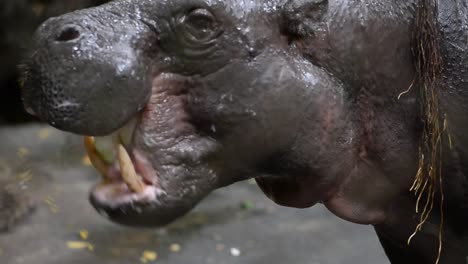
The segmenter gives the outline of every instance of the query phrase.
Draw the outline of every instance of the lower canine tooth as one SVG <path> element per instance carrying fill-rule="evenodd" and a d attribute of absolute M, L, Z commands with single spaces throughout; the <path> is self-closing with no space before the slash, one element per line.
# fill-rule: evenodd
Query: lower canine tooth
<path fill-rule="evenodd" d="M 127 152 L 121 143 L 118 147 L 118 158 L 120 166 L 122 177 L 125 182 L 129 188 L 131 190 L 137 193 L 141 193 L 145 190 L 145 185 L 142 179 L 136 172 L 132 162 Z"/>
<path fill-rule="evenodd" d="M 86 136 L 88 137 L 84 137 L 84 143 L 87 154 L 92 164 L 101 175 L 104 179 L 108 179 L 107 173 L 108 171 L 108 166 L 104 161 L 99 155 L 96 150 L 94 138 L 92 137 Z"/>

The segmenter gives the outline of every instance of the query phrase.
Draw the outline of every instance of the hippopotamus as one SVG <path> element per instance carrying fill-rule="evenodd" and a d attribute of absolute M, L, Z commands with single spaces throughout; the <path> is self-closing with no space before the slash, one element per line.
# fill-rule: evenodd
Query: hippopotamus
<path fill-rule="evenodd" d="M 85 146 L 91 160 L 104 179 L 90 191 L 90 201 L 99 213 L 117 223 L 133 226 L 160 227 L 185 214 L 213 190 L 243 180 L 254 179 L 265 194 L 279 205 L 300 208 L 321 204 L 338 217 L 359 224 L 373 225 L 391 263 L 465 263 L 468 255 L 468 165 L 468 82 L 468 30 L 468 8 L 465 1 L 408 0 L 404 1 L 338 0 L 116 0 L 102 6 L 78 11 L 47 20 L 35 33 L 35 45 L 25 60 L 22 91 L 25 107 L 29 112 L 59 129 L 85 136 Z"/>

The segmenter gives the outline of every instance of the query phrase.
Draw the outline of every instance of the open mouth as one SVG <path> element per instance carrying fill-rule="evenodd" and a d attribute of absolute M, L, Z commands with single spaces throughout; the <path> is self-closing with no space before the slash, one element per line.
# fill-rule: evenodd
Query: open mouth
<path fill-rule="evenodd" d="M 95 138 L 88 136 L 84 138 L 84 143 L 86 151 L 92 164 L 102 177 L 101 181 L 93 190 L 92 195 L 97 202 L 115 209 L 125 204 L 140 203 L 152 203 L 158 200 L 158 197 L 165 193 L 161 188 L 159 179 L 155 170 L 152 165 L 143 153 L 131 144 L 134 130 L 137 123 L 137 118 L 134 119 L 117 131 L 108 136 Z"/>
<path fill-rule="evenodd" d="M 95 133 L 92 127 L 81 126 L 83 133 L 70 129 L 66 130 L 78 134 L 95 136 L 85 136 L 84 143 L 89 159 L 101 177 L 101 181 L 92 188 L 89 198 L 92 205 L 99 213 L 116 223 L 133 226 L 146 226 L 157 227 L 165 225 L 186 213 L 213 190 L 220 186 L 218 169 L 212 161 L 219 148 L 219 144 L 211 138 L 198 133 L 189 113 L 187 91 L 191 84 L 186 77 L 172 74 L 161 74 L 153 79 L 150 93 L 142 108 L 134 114 L 132 119 L 118 129 L 113 129 L 121 120 L 110 119 L 106 116 L 99 119 L 98 125 L 105 126 L 110 123 L 104 131 L 112 132 Z M 98 117 L 103 113 L 94 113 Z M 106 133 L 106 136 L 97 136 Z"/>

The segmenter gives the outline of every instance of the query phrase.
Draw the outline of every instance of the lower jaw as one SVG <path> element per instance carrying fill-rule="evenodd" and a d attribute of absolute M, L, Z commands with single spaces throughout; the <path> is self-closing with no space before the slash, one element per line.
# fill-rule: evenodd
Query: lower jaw
<path fill-rule="evenodd" d="M 164 227 L 189 212 L 195 205 L 199 201 L 194 201 L 194 203 L 183 203 L 171 201 L 165 193 L 161 194 L 156 190 L 148 188 L 148 193 L 140 194 L 127 194 L 123 196 L 112 197 L 113 191 L 108 192 L 112 187 L 108 186 L 104 187 L 106 189 L 97 189 L 102 187 L 97 186 L 90 194 L 90 202 L 99 214 L 111 221 L 118 224 L 132 227 L 143 228 L 155 228 Z M 114 188 L 128 192 L 125 188 L 125 184 L 120 185 L 115 184 Z"/>
<path fill-rule="evenodd" d="M 142 192 L 137 193 L 129 189 L 126 183 L 122 182 L 116 182 L 112 183 L 102 183 L 95 186 L 91 193 L 92 197 L 97 204 L 114 209 L 124 206 L 135 204 L 147 204 L 158 203 L 160 197 L 166 194 L 163 190 L 157 187 L 148 185 L 144 187 Z"/>

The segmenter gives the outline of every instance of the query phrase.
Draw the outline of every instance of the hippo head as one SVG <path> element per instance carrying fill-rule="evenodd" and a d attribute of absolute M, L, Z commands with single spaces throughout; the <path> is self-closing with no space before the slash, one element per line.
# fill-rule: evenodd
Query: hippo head
<path fill-rule="evenodd" d="M 186 213 L 214 189 L 253 177 L 269 198 L 282 205 L 303 208 L 322 203 L 335 214 L 352 222 L 371 224 L 385 221 L 392 199 L 409 189 L 417 169 L 418 140 L 420 133 L 419 97 L 411 91 L 398 99 L 398 95 L 410 87 L 414 74 L 410 44 L 415 10 L 415 1 L 404 1 L 310 0 L 253 0 L 118 0 L 101 6 L 72 13 L 46 21 L 35 34 L 35 45 L 25 64 L 23 95 L 26 109 L 59 129 L 87 136 L 86 145 L 92 161 L 105 179 L 91 191 L 90 200 L 94 207 L 115 222 L 137 226 L 161 226 Z"/>

